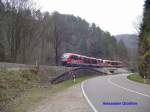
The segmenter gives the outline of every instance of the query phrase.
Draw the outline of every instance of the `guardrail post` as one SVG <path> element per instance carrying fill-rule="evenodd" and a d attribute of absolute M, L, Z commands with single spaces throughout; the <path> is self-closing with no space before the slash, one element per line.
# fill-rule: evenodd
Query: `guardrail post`
<path fill-rule="evenodd" d="M 39 65 L 38 64 L 38 60 L 36 60 L 35 66 L 38 67 Z"/>
<path fill-rule="evenodd" d="M 146 76 L 144 76 L 144 83 L 146 83 Z"/>
<path fill-rule="evenodd" d="M 76 78 L 74 74 L 73 77 L 74 84 L 76 80 L 75 78 Z"/>

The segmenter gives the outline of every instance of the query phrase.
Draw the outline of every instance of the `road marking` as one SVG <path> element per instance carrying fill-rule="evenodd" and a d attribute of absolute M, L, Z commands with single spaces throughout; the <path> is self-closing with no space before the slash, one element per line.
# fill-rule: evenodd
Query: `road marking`
<path fill-rule="evenodd" d="M 127 91 L 141 95 L 146 96 L 144 97 L 149 97 L 150 99 L 150 95 L 149 95 L 135 91 L 136 90 L 132 90 L 119 85 L 111 81 L 111 79 L 114 77 L 118 77 L 116 76 L 112 76 L 108 78 L 107 81 L 109 83 L 115 86 L 123 89 Z"/>
<path fill-rule="evenodd" d="M 84 96 L 90 106 L 94 112 L 98 112 L 96 109 L 87 96 L 83 88 L 84 84 L 86 81 L 85 81 L 81 83 L 81 88 Z"/>

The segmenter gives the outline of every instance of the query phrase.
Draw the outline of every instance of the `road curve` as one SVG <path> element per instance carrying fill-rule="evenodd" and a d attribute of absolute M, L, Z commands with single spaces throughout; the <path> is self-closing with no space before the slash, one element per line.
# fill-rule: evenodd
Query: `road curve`
<path fill-rule="evenodd" d="M 81 86 L 83 93 L 86 99 L 93 110 L 95 112 L 150 112 L 150 85 L 142 84 L 128 80 L 127 77 L 128 74 L 120 74 L 118 75 L 102 76 L 87 80 L 82 83 Z"/>

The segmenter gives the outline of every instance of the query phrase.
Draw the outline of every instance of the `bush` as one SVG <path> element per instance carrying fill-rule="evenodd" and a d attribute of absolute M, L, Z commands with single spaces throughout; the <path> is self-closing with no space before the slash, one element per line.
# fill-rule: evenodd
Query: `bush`
<path fill-rule="evenodd" d="M 147 77 L 145 78 L 150 78 L 150 51 L 146 52 L 143 57 L 142 55 L 140 58 L 139 69 L 140 75 L 144 78 L 145 75 Z"/>
<path fill-rule="evenodd" d="M 21 72 L 21 76 L 27 80 L 28 81 L 39 81 L 40 80 L 38 76 L 36 76 L 38 75 L 32 72 L 34 70 L 22 70 Z"/>

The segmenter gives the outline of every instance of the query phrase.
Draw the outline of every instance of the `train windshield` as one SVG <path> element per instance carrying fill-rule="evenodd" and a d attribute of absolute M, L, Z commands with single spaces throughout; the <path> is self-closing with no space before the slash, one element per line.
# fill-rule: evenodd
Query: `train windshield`
<path fill-rule="evenodd" d="M 61 60 L 65 60 L 70 56 L 67 54 L 63 54 L 61 58 Z"/>

